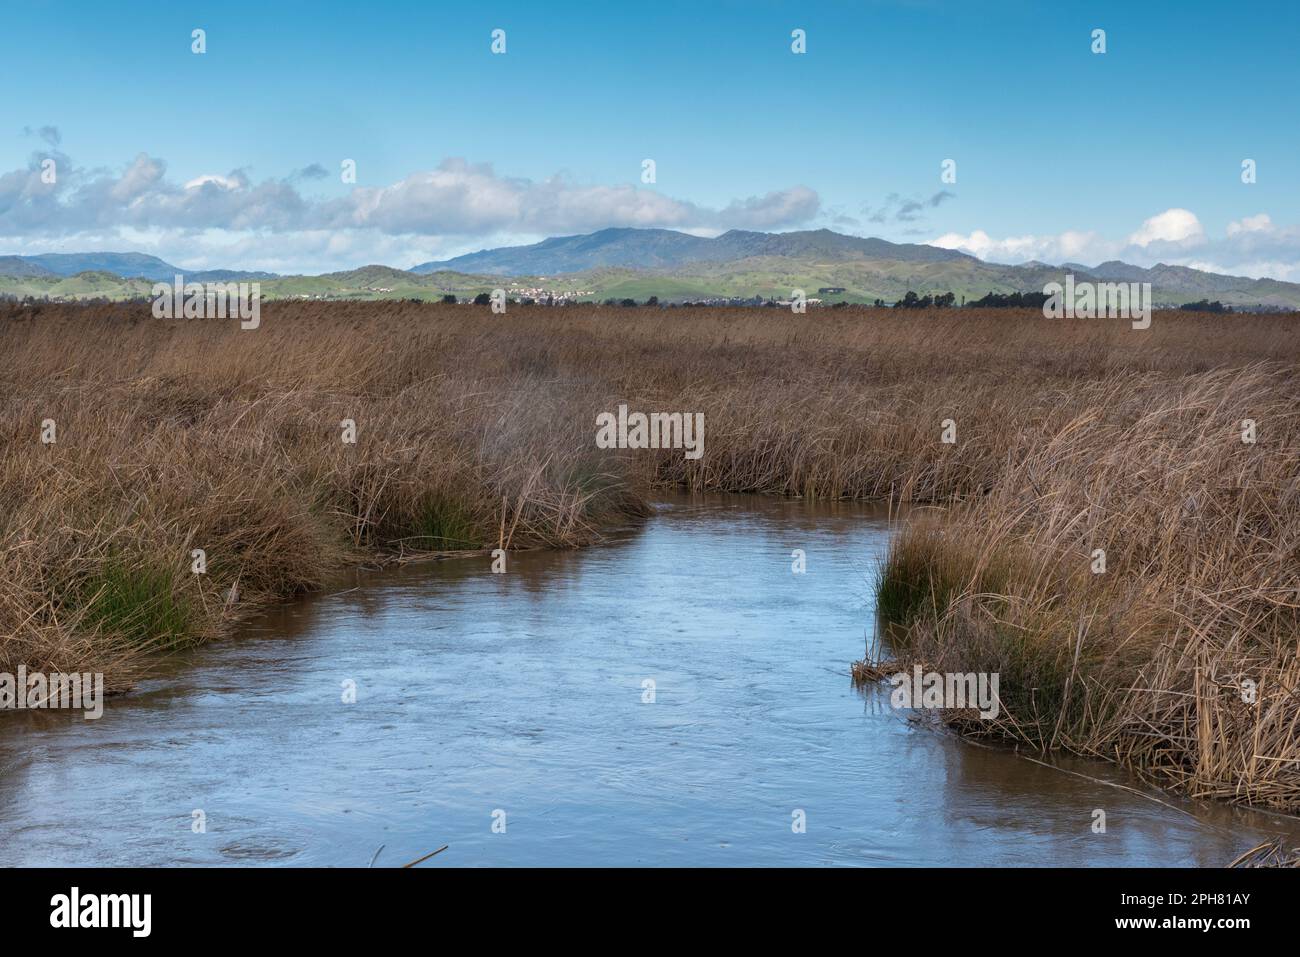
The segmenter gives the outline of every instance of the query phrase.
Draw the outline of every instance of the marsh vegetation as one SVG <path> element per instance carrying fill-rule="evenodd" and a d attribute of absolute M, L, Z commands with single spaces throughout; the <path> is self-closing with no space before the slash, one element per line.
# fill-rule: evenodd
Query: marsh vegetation
<path fill-rule="evenodd" d="M 156 651 L 224 633 L 251 608 L 319 587 L 341 568 L 387 556 L 469 548 L 578 547 L 643 514 L 654 490 L 669 487 L 833 499 L 888 500 L 913 507 L 885 565 L 879 600 L 897 658 L 946 671 L 999 671 L 1003 709 L 995 723 L 949 716 L 963 730 L 1106 758 L 1184 792 L 1291 810 L 1300 808 L 1300 618 L 1300 337 L 1293 317 L 1159 313 L 1144 332 L 1121 320 L 1046 320 L 1034 310 L 830 310 L 803 316 L 762 309 L 614 310 L 595 307 L 485 309 L 421 303 L 268 303 L 256 331 L 227 322 L 153 320 L 146 305 L 4 307 L 0 328 L 0 668 L 100 671 L 125 688 Z M 678 450 L 598 449 L 594 417 L 618 405 L 703 412 L 709 427 L 704 456 L 690 460 Z M 205 549 L 206 574 L 191 573 L 192 549 Z M 356 444 L 340 441 L 343 420 L 356 422 Z M 41 442 L 44 421 L 57 424 L 57 441 Z M 944 419 L 954 422 L 956 442 L 941 442 Z M 1254 442 L 1242 441 L 1245 419 L 1255 422 Z"/>

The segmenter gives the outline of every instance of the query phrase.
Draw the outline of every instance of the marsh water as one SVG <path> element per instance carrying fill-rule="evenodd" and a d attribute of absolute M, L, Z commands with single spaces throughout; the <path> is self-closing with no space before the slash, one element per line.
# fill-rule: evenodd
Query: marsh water
<path fill-rule="evenodd" d="M 0 713 L 0 865 L 398 865 L 449 845 L 420 867 L 507 865 L 1218 865 L 1277 833 L 1300 841 L 1300 823 L 1283 818 L 1157 794 L 1098 762 L 1043 768 L 1004 749 L 978 747 L 906 719 L 880 690 L 854 690 L 848 668 L 873 638 L 873 583 L 891 531 L 886 516 L 868 508 L 712 495 L 664 501 L 647 522 L 589 550 L 511 553 L 506 574 L 492 574 L 486 556 L 356 572 L 338 589 L 280 607 L 250 623 L 239 636 L 184 653 L 130 695 L 112 698 L 98 722 L 59 713 Z M 1106 811 L 1106 833 L 1093 833 L 1094 809 Z M 794 549 L 805 554 L 806 573 L 792 572 Z"/>

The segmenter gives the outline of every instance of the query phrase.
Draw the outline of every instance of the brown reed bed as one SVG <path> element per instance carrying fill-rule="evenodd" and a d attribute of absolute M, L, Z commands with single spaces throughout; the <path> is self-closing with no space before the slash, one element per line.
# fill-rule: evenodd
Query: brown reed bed
<path fill-rule="evenodd" d="M 1007 735 L 1045 750 L 1060 748 L 1116 761 L 1160 785 L 1190 794 L 1300 811 L 1300 448 L 1300 416 L 1292 371 L 1252 364 L 1169 379 L 1115 375 L 1076 384 L 1068 400 L 1073 415 L 1050 434 L 1016 452 L 988 494 L 955 504 L 940 516 L 911 523 L 897 541 L 882 575 L 880 604 L 896 654 L 925 661 L 937 671 L 999 672 L 1003 712 L 994 722 L 957 721 L 967 733 Z M 1241 442 L 1241 419 L 1255 418 L 1259 432 L 1255 445 Z"/>
<path fill-rule="evenodd" d="M 1189 793 L 1295 810 L 1300 799 L 1296 644 L 1300 564 L 1300 339 L 1295 318 L 1160 313 L 1145 333 L 1121 321 L 1046 320 L 1033 312 L 829 310 L 796 316 L 773 309 L 512 308 L 504 317 L 478 307 L 407 303 L 265 303 L 259 330 L 241 331 L 236 322 L 152 320 L 147 305 L 0 307 L 0 668 L 104 670 L 125 685 L 150 652 L 224 632 L 247 608 L 322 585 L 339 566 L 384 555 L 464 549 L 579 546 L 642 514 L 656 485 L 924 504 L 896 542 L 881 582 L 881 611 L 891 626 L 893 656 L 947 671 L 1000 671 L 1003 716 L 965 729 L 1103 757 Z M 600 450 L 594 445 L 595 415 L 624 403 L 639 410 L 705 413 L 705 456 L 690 461 L 678 450 Z M 207 551 L 207 575 L 190 573 L 190 551 Z M 1243 418 L 1257 421 L 1257 442 L 1239 441 Z M 340 441 L 342 419 L 357 422 L 356 445 Z M 56 421 L 57 443 L 40 443 L 43 420 Z M 956 423 L 956 444 L 940 442 L 943 419 Z M 1095 548 L 1106 550 L 1106 573 L 1089 570 Z M 1245 679 L 1257 682 L 1255 702 L 1241 700 Z"/>

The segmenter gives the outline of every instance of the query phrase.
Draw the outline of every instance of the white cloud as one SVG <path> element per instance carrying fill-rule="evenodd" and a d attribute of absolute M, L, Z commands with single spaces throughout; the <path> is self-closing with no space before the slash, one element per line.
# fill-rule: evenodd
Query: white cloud
<path fill-rule="evenodd" d="M 945 248 L 960 250 L 988 261 L 1018 263 L 1034 260 L 1056 263 L 1101 255 L 1103 259 L 1115 249 L 1115 244 L 1108 244 L 1095 233 L 1070 230 L 1056 235 L 1027 235 L 995 239 L 983 230 L 976 230 L 967 235 L 951 232 L 932 240 L 929 244 Z"/>
<path fill-rule="evenodd" d="M 1227 228 L 1227 236 L 1234 236 L 1241 233 L 1256 232 L 1266 232 L 1272 229 L 1271 217 L 1266 213 L 1261 213 L 1254 216 L 1245 217 L 1240 220 L 1230 222 Z"/>
<path fill-rule="evenodd" d="M 229 176 L 223 176 L 215 174 L 205 174 L 190 180 L 183 185 L 186 190 L 195 189 L 210 183 L 226 190 L 245 188 L 248 184 L 247 179 L 237 173 L 233 173 Z"/>
<path fill-rule="evenodd" d="M 804 186 L 734 201 L 721 210 L 712 210 L 635 185 L 577 185 L 557 176 L 541 182 L 500 176 L 489 166 L 450 158 L 434 170 L 419 172 L 385 188 L 357 188 L 348 197 L 328 203 L 322 211 L 325 226 L 371 228 L 384 232 L 438 235 L 480 235 L 505 230 L 542 235 L 585 232 L 610 226 L 689 228 L 768 228 L 806 221 L 817 213 L 820 203 L 817 194 Z"/>
<path fill-rule="evenodd" d="M 1109 240 L 1093 231 L 1067 231 L 1057 234 L 1035 234 L 997 238 L 980 229 L 967 234 L 947 233 L 931 241 L 933 245 L 962 250 L 985 260 L 1015 264 L 1035 260 L 1058 264 L 1070 261 L 1090 265 L 1113 259 L 1148 267 L 1161 262 L 1232 275 L 1300 282 L 1300 226 L 1278 227 L 1265 212 L 1228 223 L 1223 238 L 1208 237 L 1198 218 L 1187 209 L 1173 208 L 1148 218 L 1123 241 Z"/>
<path fill-rule="evenodd" d="M 1261 259 L 1232 262 L 1221 262 L 1202 260 L 1194 260 L 1179 264 L 1206 271 L 1235 276 L 1242 276 L 1250 278 L 1270 278 L 1290 282 L 1300 282 L 1300 262 Z"/>
<path fill-rule="evenodd" d="M 117 180 L 101 179 L 90 185 L 100 187 L 97 191 L 118 203 L 124 204 L 133 202 L 161 184 L 165 171 L 165 164 L 141 152 Z M 75 170 L 69 170 L 64 175 L 76 175 Z"/>
<path fill-rule="evenodd" d="M 709 208 L 638 185 L 591 185 L 574 183 L 559 175 L 542 181 L 500 175 L 490 166 L 453 158 L 384 187 L 357 187 L 334 199 L 307 198 L 297 190 L 299 175 L 253 182 L 243 170 L 200 175 L 180 185 L 167 180 L 165 162 L 141 153 L 121 173 L 77 168 L 62 154 L 35 154 L 27 168 L 0 175 L 0 232 L 32 241 L 99 229 L 216 230 L 278 233 L 352 229 L 390 236 L 483 238 L 504 233 L 541 236 L 588 231 L 611 226 L 654 226 L 698 230 L 737 228 L 768 229 L 805 223 L 820 211 L 818 193 L 802 185 L 733 201 L 723 208 Z M 54 185 L 41 182 L 40 161 L 47 155 L 58 155 L 59 177 Z"/>
<path fill-rule="evenodd" d="M 1204 239 L 1204 231 L 1197 217 L 1188 210 L 1180 208 L 1172 208 L 1145 220 L 1140 228 L 1127 238 L 1130 245 L 1145 247 L 1157 242 L 1194 244 Z"/>
<path fill-rule="evenodd" d="M 761 197 L 752 197 L 742 200 L 734 200 L 714 216 L 714 225 L 721 229 L 738 228 L 742 229 L 765 230 L 778 226 L 803 223 L 815 216 L 820 208 L 820 198 L 814 190 L 803 186 L 796 186 L 789 189 L 770 192 Z"/>

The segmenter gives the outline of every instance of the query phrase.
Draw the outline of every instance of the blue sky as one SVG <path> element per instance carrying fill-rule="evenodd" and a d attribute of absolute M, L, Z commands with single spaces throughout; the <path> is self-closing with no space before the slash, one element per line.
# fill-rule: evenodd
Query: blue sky
<path fill-rule="evenodd" d="M 956 246 L 993 260 L 1166 261 L 1300 281 L 1300 5 L 1287 3 L 870 2 L 573 4 L 297 3 L 104 3 L 27 0 L 0 12 L 0 51 L 10 91 L 0 104 L 0 253 L 139 248 L 188 267 L 221 266 L 314 272 L 377 261 L 402 266 L 490 246 L 615 225 L 661 225 L 710 235 L 727 228 L 815 228 Z M 807 31 L 807 53 L 790 52 L 794 28 Z M 1241 183 L 1241 162 L 1257 162 L 1257 183 Z M 207 53 L 190 52 L 195 28 L 206 30 Z M 489 50 L 495 28 L 506 30 L 506 54 Z M 944 159 L 956 160 L 956 183 L 939 181 Z M 356 184 L 339 179 L 343 159 L 356 161 Z M 656 183 L 640 182 L 645 157 L 656 162 Z M 1095 28 L 1106 30 L 1106 53 L 1090 50 Z M 39 180 L 46 159 L 55 160 L 56 182 Z"/>

